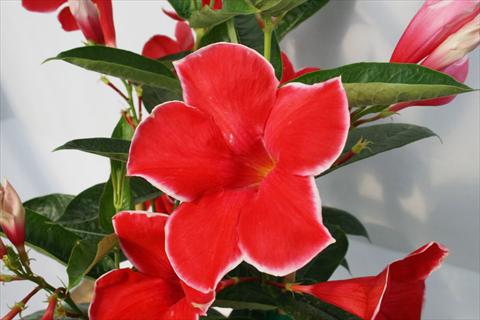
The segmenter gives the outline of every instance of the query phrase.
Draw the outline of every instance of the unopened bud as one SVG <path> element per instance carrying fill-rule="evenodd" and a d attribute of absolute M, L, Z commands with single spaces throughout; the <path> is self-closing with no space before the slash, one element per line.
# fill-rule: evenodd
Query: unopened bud
<path fill-rule="evenodd" d="M 10 241 L 17 247 L 23 247 L 25 239 L 25 210 L 19 196 L 15 190 L 6 179 L 0 187 L 0 224 L 4 232 Z"/>

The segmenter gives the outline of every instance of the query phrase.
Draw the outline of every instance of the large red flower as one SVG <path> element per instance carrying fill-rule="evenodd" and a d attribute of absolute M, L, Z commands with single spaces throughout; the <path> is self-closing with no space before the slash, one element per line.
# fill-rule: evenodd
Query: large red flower
<path fill-rule="evenodd" d="M 194 45 L 194 39 L 193 34 L 191 29 L 187 23 L 179 20 L 176 24 L 175 33 L 176 40 L 164 35 L 156 35 L 150 38 L 145 44 L 142 51 L 142 55 L 146 56 L 153 59 L 158 59 L 168 55 L 179 53 L 185 51 L 192 50 Z"/>
<path fill-rule="evenodd" d="M 347 280 L 331 281 L 305 286 L 293 284 L 289 287 L 292 291 L 310 294 L 326 302 L 337 306 L 365 320 L 420 320 L 425 288 L 425 280 L 431 272 L 437 269 L 448 252 L 446 248 L 437 243 L 432 242 L 415 251 L 405 258 L 390 264 L 378 275 Z"/>
<path fill-rule="evenodd" d="M 89 311 L 90 319 L 115 320 L 125 320 L 138 319 L 140 314 L 142 320 L 157 319 L 198 319 L 198 316 L 204 314 L 214 299 L 214 292 L 201 293 L 189 287 L 178 278 L 172 268 L 165 253 L 165 237 L 164 228 L 168 216 L 162 214 L 146 212 L 129 212 L 125 211 L 114 215 L 113 224 L 122 249 L 125 254 L 135 267 L 136 271 L 129 269 L 120 269 L 112 271 L 104 275 L 96 281 L 93 300 Z"/>
<path fill-rule="evenodd" d="M 349 115 L 346 95 L 339 78 L 318 84 L 312 85 L 290 83 L 280 88 L 271 65 L 254 50 L 238 44 L 218 43 L 203 48 L 174 64 L 183 89 L 184 102 L 174 101 L 159 105 L 138 127 L 132 141 L 128 164 L 128 175 L 141 176 L 170 195 L 184 201 L 170 217 L 166 227 L 166 250 L 173 267 L 180 278 L 193 288 L 203 292 L 211 291 L 224 275 L 244 260 L 250 263 L 260 270 L 278 276 L 283 276 L 303 266 L 334 240 L 322 223 L 320 198 L 313 177 L 330 167 L 342 151 L 349 127 Z"/>
<path fill-rule="evenodd" d="M 94 43 L 114 47 L 116 46 L 116 38 L 113 17 L 112 3 L 111 0 L 22 0 L 22 4 L 24 8 L 30 11 L 46 13 L 54 11 L 64 4 L 67 3 L 60 11 L 58 15 L 58 19 L 65 31 L 70 31 L 81 30 L 87 40 L 94 42 Z"/>

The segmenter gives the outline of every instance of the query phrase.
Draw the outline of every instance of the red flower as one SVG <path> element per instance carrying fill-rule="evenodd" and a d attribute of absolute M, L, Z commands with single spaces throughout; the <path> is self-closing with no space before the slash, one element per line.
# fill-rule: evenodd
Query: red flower
<path fill-rule="evenodd" d="M 55 309 L 57 304 L 57 298 L 56 294 L 54 294 L 49 297 L 49 301 L 48 306 L 44 314 L 41 319 L 42 320 L 54 320 Z"/>
<path fill-rule="evenodd" d="M 213 1 L 213 5 L 212 9 L 214 10 L 217 10 L 222 9 L 223 5 L 222 0 L 202 0 L 202 7 L 206 6 L 210 6 Z"/>
<path fill-rule="evenodd" d="M 427 0 L 410 23 L 398 43 L 391 57 L 391 62 L 410 63 L 419 63 L 425 66 L 448 74 L 463 83 L 468 75 L 468 53 L 478 46 L 480 39 L 479 33 L 480 29 L 479 17 L 480 9 L 480 2 L 476 0 L 449 1 Z M 392 106 L 389 110 L 395 112 L 413 105 L 424 106 L 435 106 L 447 104 L 453 100 L 454 96 L 420 101 L 401 103 Z"/>
<path fill-rule="evenodd" d="M 169 214 L 173 212 L 175 203 L 173 199 L 167 195 L 163 195 L 158 197 L 153 200 L 154 204 L 153 211 L 155 212 Z M 147 211 L 149 209 L 151 205 L 151 201 L 147 201 L 146 200 L 145 205 Z"/>
<path fill-rule="evenodd" d="M 166 250 L 173 267 L 180 278 L 193 288 L 203 292 L 211 291 L 223 276 L 244 259 L 260 270 L 278 276 L 283 276 L 303 266 L 334 240 L 322 223 L 320 198 L 313 177 L 330 167 L 342 151 L 349 127 L 349 115 L 346 94 L 338 78 L 320 84 L 310 85 L 291 83 L 280 88 L 271 65 L 254 50 L 239 44 L 218 43 L 203 48 L 174 63 L 183 89 L 184 102 L 174 101 L 157 106 L 149 117 L 139 125 L 132 141 L 128 164 L 128 174 L 142 177 L 171 196 L 184 201 L 170 217 L 166 229 Z"/>
<path fill-rule="evenodd" d="M 312 72 L 320 70 L 319 68 L 313 67 L 307 67 L 297 71 L 296 72 L 290 60 L 287 55 L 283 52 L 281 52 L 282 70 L 282 77 L 280 82 L 282 83 L 282 84 L 301 76 L 301 75 Z"/>
<path fill-rule="evenodd" d="M 111 0 L 22 0 L 22 4 L 25 9 L 36 12 L 49 12 L 57 10 L 63 3 L 69 3 L 61 9 L 58 15 L 58 19 L 65 31 L 70 31 L 81 30 L 87 40 L 94 42 L 94 43 L 114 47 L 116 46 L 116 39 L 113 18 L 112 4 Z"/>
<path fill-rule="evenodd" d="M 175 34 L 176 40 L 171 39 L 170 37 L 163 35 L 156 35 L 150 38 L 145 44 L 141 54 L 152 59 L 158 59 L 168 55 L 170 55 L 185 51 L 192 50 L 194 45 L 194 39 L 192 31 L 187 23 L 182 21 L 178 21 L 176 25 Z"/>
<path fill-rule="evenodd" d="M 139 314 L 143 320 L 153 319 L 198 319 L 198 315 L 203 315 L 214 300 L 214 291 L 204 294 L 189 287 L 178 278 L 168 261 L 165 251 L 165 237 L 164 228 L 168 217 L 162 214 L 145 212 L 124 212 L 114 215 L 113 222 L 115 232 L 118 236 L 121 248 L 134 266 L 136 271 L 129 269 L 120 269 L 112 271 L 104 275 L 96 281 L 93 300 L 89 311 L 90 319 L 95 320 L 100 319 L 123 320 L 138 319 Z"/>
<path fill-rule="evenodd" d="M 288 287 L 291 291 L 308 293 L 326 302 L 337 306 L 365 320 L 412 320 L 421 319 L 421 315 L 425 286 L 425 280 L 431 272 L 437 269 L 448 252 L 446 248 L 437 243 L 432 242 L 415 251 L 405 258 L 388 265 L 379 275 L 352 279 L 326 282 L 305 286 L 293 284 Z"/>

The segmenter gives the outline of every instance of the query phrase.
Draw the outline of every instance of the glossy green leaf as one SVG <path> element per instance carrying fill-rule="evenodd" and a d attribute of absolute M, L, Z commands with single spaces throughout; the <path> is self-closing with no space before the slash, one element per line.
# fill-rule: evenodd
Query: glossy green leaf
<path fill-rule="evenodd" d="M 400 102 L 413 101 L 436 98 L 474 91 L 471 88 L 457 81 L 448 75 L 416 64 L 378 63 L 357 63 L 344 66 L 334 69 L 317 71 L 303 75 L 292 81 L 310 84 L 322 82 L 335 77 L 341 76 L 342 82 L 347 93 L 350 107 L 357 107 L 373 105 L 388 105 Z"/>
<path fill-rule="evenodd" d="M 155 198 L 161 196 L 163 192 L 156 188 L 144 179 L 139 177 L 131 177 L 129 178 L 131 190 L 133 200 L 135 204 L 143 203 L 144 202 Z"/>
<path fill-rule="evenodd" d="M 203 47 L 210 44 L 218 42 L 230 42 L 230 38 L 228 34 L 227 24 L 224 22 L 214 27 L 209 29 L 202 38 L 200 42 L 200 47 Z"/>
<path fill-rule="evenodd" d="M 354 145 L 362 138 L 371 142 L 367 149 L 362 150 L 359 154 L 355 155 L 347 161 L 339 165 L 333 167 L 321 174 L 324 175 L 339 168 L 375 155 L 430 137 L 436 136 L 436 134 L 429 129 L 424 127 L 409 124 L 397 123 L 388 123 L 356 128 L 350 131 L 348 137 L 344 150 L 344 153 L 349 152 Z"/>
<path fill-rule="evenodd" d="M 101 239 L 86 239 L 78 241 L 74 247 L 69 258 L 67 268 L 67 273 L 69 281 L 68 284 L 68 288 L 70 289 L 78 285 L 83 278 L 85 276 L 101 261 L 102 261 L 117 243 L 117 238 L 115 234 L 111 234 Z M 114 264 L 111 258 L 107 257 L 104 263 L 109 265 L 111 270 L 114 268 Z"/>
<path fill-rule="evenodd" d="M 130 146 L 130 141 L 121 139 L 109 138 L 87 138 L 83 139 L 78 139 L 72 140 L 57 148 L 53 151 L 64 150 L 77 150 L 86 152 L 110 158 L 111 159 L 126 162 L 128 158 L 128 154 Z"/>
<path fill-rule="evenodd" d="M 189 18 L 189 23 L 192 28 L 211 28 L 226 21 L 235 16 L 251 14 L 259 12 L 259 10 L 253 6 L 249 0 L 222 0 L 223 5 L 221 10 L 214 10 L 208 6 L 204 6 L 199 10 L 194 11 Z"/>
<path fill-rule="evenodd" d="M 75 196 L 64 194 L 50 194 L 43 196 L 34 198 L 27 201 L 23 204 L 25 208 L 27 208 L 48 218 L 53 221 L 55 221 L 63 215 L 66 208 L 71 201 Z"/>
<path fill-rule="evenodd" d="M 83 223 L 87 221 L 98 219 L 98 212 L 99 202 L 100 196 L 104 187 L 104 182 L 93 186 L 83 191 L 79 194 L 71 201 L 67 207 L 63 216 L 58 219 L 58 223 L 72 224 L 76 224 Z"/>
<path fill-rule="evenodd" d="M 185 19 L 189 18 L 191 14 L 191 1 L 187 0 L 167 0 L 170 4 L 175 10 L 177 14 L 181 17 Z"/>
<path fill-rule="evenodd" d="M 223 290 L 217 294 L 214 306 L 236 309 L 270 310 L 276 308 L 275 302 L 269 294 L 262 289 L 259 283 L 254 282 L 252 283 L 241 283 Z"/>
<path fill-rule="evenodd" d="M 348 249 L 348 240 L 343 230 L 339 227 L 335 225 L 331 225 L 325 224 L 336 241 L 321 252 L 304 267 L 297 271 L 296 275 L 296 279 L 301 282 L 309 282 L 313 283 L 327 281 L 338 267 L 344 259 Z"/>
<path fill-rule="evenodd" d="M 280 16 L 288 11 L 305 3 L 307 0 L 251 0 L 253 5 L 259 9 L 262 13 L 262 15 L 273 16 L 277 17 Z"/>
<path fill-rule="evenodd" d="M 89 70 L 117 77 L 123 79 L 132 81 L 136 83 L 149 85 L 177 92 L 181 92 L 179 82 L 173 76 L 171 71 L 160 62 L 150 59 L 129 51 L 102 46 L 86 46 L 62 52 L 55 57 L 47 60 L 61 60 Z"/>
<path fill-rule="evenodd" d="M 156 106 L 162 103 L 175 100 L 179 101 L 183 100 L 180 93 L 164 89 L 151 86 L 143 86 L 143 91 L 142 96 L 145 107 L 150 114 Z"/>
<path fill-rule="evenodd" d="M 277 35 L 279 39 L 283 39 L 284 36 L 299 25 L 304 21 L 313 15 L 324 6 L 328 3 L 329 0 L 308 0 L 302 4 L 297 7 L 292 9 L 281 19 L 276 28 Z"/>
<path fill-rule="evenodd" d="M 366 229 L 363 225 L 356 217 L 349 213 L 343 210 L 331 207 L 323 206 L 322 209 L 323 223 L 327 225 L 334 225 L 338 226 L 341 230 L 347 234 L 351 235 L 362 236 L 368 239 L 370 238 Z"/>

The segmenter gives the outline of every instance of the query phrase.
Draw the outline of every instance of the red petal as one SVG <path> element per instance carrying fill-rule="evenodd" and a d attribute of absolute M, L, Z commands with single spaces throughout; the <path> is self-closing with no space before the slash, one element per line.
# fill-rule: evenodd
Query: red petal
<path fill-rule="evenodd" d="M 116 47 L 116 35 L 113 17 L 112 0 L 93 0 L 96 5 L 97 5 L 99 16 L 101 28 L 103 32 L 103 35 L 106 45 L 112 47 Z"/>
<path fill-rule="evenodd" d="M 364 319 L 391 320 L 420 319 L 424 296 L 425 280 L 431 272 L 438 268 L 447 253 L 447 249 L 436 243 L 429 243 L 403 259 L 390 264 L 385 270 L 375 277 L 354 278 L 349 280 L 331 281 L 308 286 L 292 286 L 293 290 L 309 293 L 326 302 L 337 306 Z"/>
<path fill-rule="evenodd" d="M 293 66 L 290 60 L 286 54 L 282 51 L 281 53 L 282 69 L 282 77 L 280 82 L 283 83 L 287 82 L 295 78 L 295 71 Z"/>
<path fill-rule="evenodd" d="M 167 195 L 163 195 L 159 197 L 158 197 L 154 200 L 155 208 L 155 212 L 164 213 L 169 214 L 173 212 L 174 208 L 174 204 L 175 204 L 173 199 Z"/>
<path fill-rule="evenodd" d="M 265 123 L 273 105 L 278 84 L 273 68 L 263 57 L 254 50 L 242 45 L 223 43 L 217 43 L 198 50 L 174 64 L 183 88 L 184 101 L 188 104 L 209 113 L 220 128 L 226 140 L 235 152 L 246 152 L 257 139 L 263 134 Z"/>
<path fill-rule="evenodd" d="M 480 10 L 480 2 L 475 0 L 449 1 L 427 0 L 423 5 L 406 29 L 398 43 L 391 57 L 391 62 L 402 62 L 417 63 L 427 56 L 449 36 L 458 30 L 469 21 L 479 14 Z"/>
<path fill-rule="evenodd" d="M 83 1 L 73 1 L 69 2 L 69 7 L 71 13 L 75 19 L 80 29 L 84 35 L 87 40 L 91 41 L 96 44 L 105 44 L 104 36 L 102 30 L 100 21 L 99 14 L 97 7 L 91 0 L 87 0 Z"/>
<path fill-rule="evenodd" d="M 177 53 L 181 51 L 179 44 L 174 40 L 166 36 L 162 35 L 155 35 L 148 40 L 145 44 L 142 51 L 142 55 L 143 55 L 152 59 L 158 59 L 163 57 L 169 55 Z"/>
<path fill-rule="evenodd" d="M 321 70 L 319 69 L 321 68 L 313 67 L 306 67 L 296 72 L 295 73 L 294 78 L 297 78 L 305 74 L 317 71 Z"/>
<path fill-rule="evenodd" d="M 162 10 L 166 15 L 175 20 L 180 21 L 184 21 L 184 19 L 177 15 L 178 14 L 174 11 L 167 10 L 163 8 L 162 9 Z"/>
<path fill-rule="evenodd" d="M 161 320 L 198 320 L 199 318 L 199 313 L 197 309 L 193 308 L 191 304 L 185 299 L 182 299 L 169 309 L 169 310 L 164 316 Z"/>
<path fill-rule="evenodd" d="M 128 164 L 128 174 L 144 177 L 151 183 L 175 198 L 185 201 L 194 199 L 206 191 L 217 190 L 229 185 L 236 180 L 237 167 L 232 160 L 231 152 L 214 122 L 204 113 L 181 102 L 168 102 L 155 108 L 151 115 L 142 122 L 136 130 L 131 146 Z"/>
<path fill-rule="evenodd" d="M 57 17 L 64 31 L 73 31 L 78 30 L 80 29 L 75 19 L 71 13 L 70 9 L 67 5 L 59 12 L 58 17 Z"/>
<path fill-rule="evenodd" d="M 265 131 L 265 143 L 272 156 L 278 161 L 278 166 L 292 173 L 302 175 L 316 175 L 329 168 L 341 153 L 347 137 L 350 119 L 347 98 L 339 77 L 320 84 L 310 85 L 295 83 L 288 84 L 279 89 L 277 100 L 267 123 Z"/>
<path fill-rule="evenodd" d="M 188 24 L 182 21 L 181 22 L 177 22 L 175 30 L 175 36 L 177 40 L 181 50 L 182 51 L 192 50 L 194 46 L 194 40 L 193 33 L 191 29 Z"/>
<path fill-rule="evenodd" d="M 37 12 L 50 12 L 54 11 L 67 0 L 22 0 L 22 6 L 27 10 Z"/>
<path fill-rule="evenodd" d="M 313 178 L 288 175 L 274 169 L 261 184 L 252 204 L 245 208 L 240 217 L 239 226 L 240 247 L 244 255 L 244 259 L 261 271 L 278 276 L 283 276 L 302 267 L 321 251 L 334 241 L 326 228 L 322 224 L 320 199 Z"/>
<path fill-rule="evenodd" d="M 240 251 L 238 247 L 237 224 L 239 212 L 248 198 L 252 196 L 250 190 L 242 190 L 238 191 L 226 191 L 219 193 L 207 195 L 192 203 L 184 203 L 169 217 L 166 230 L 167 236 L 166 251 L 171 263 L 177 274 L 186 284 L 195 289 L 205 293 L 214 289 L 223 276 L 239 264 L 242 259 Z"/>
<path fill-rule="evenodd" d="M 198 309 L 201 314 L 204 315 L 215 299 L 215 291 L 210 291 L 207 293 L 203 293 L 192 288 L 187 285 L 183 282 L 181 282 L 183 290 L 187 299 L 184 299 L 197 309 Z"/>
<path fill-rule="evenodd" d="M 99 278 L 95 284 L 93 300 L 89 310 L 89 315 L 91 320 L 128 320 L 137 319 L 140 314 L 142 320 L 150 320 L 161 319 L 169 313 L 169 309 L 184 298 L 183 292 L 179 284 L 172 283 L 158 278 L 147 276 L 129 269 L 118 269 L 110 272 Z M 175 319 L 182 319 L 180 316 Z"/>
<path fill-rule="evenodd" d="M 164 230 L 167 218 L 167 216 L 158 213 L 144 212 L 124 211 L 115 215 L 113 219 L 113 224 L 121 246 L 122 250 L 138 271 L 147 274 L 160 277 L 164 279 L 171 279 L 175 280 L 177 278 L 171 267 L 165 252 L 165 234 Z"/>

